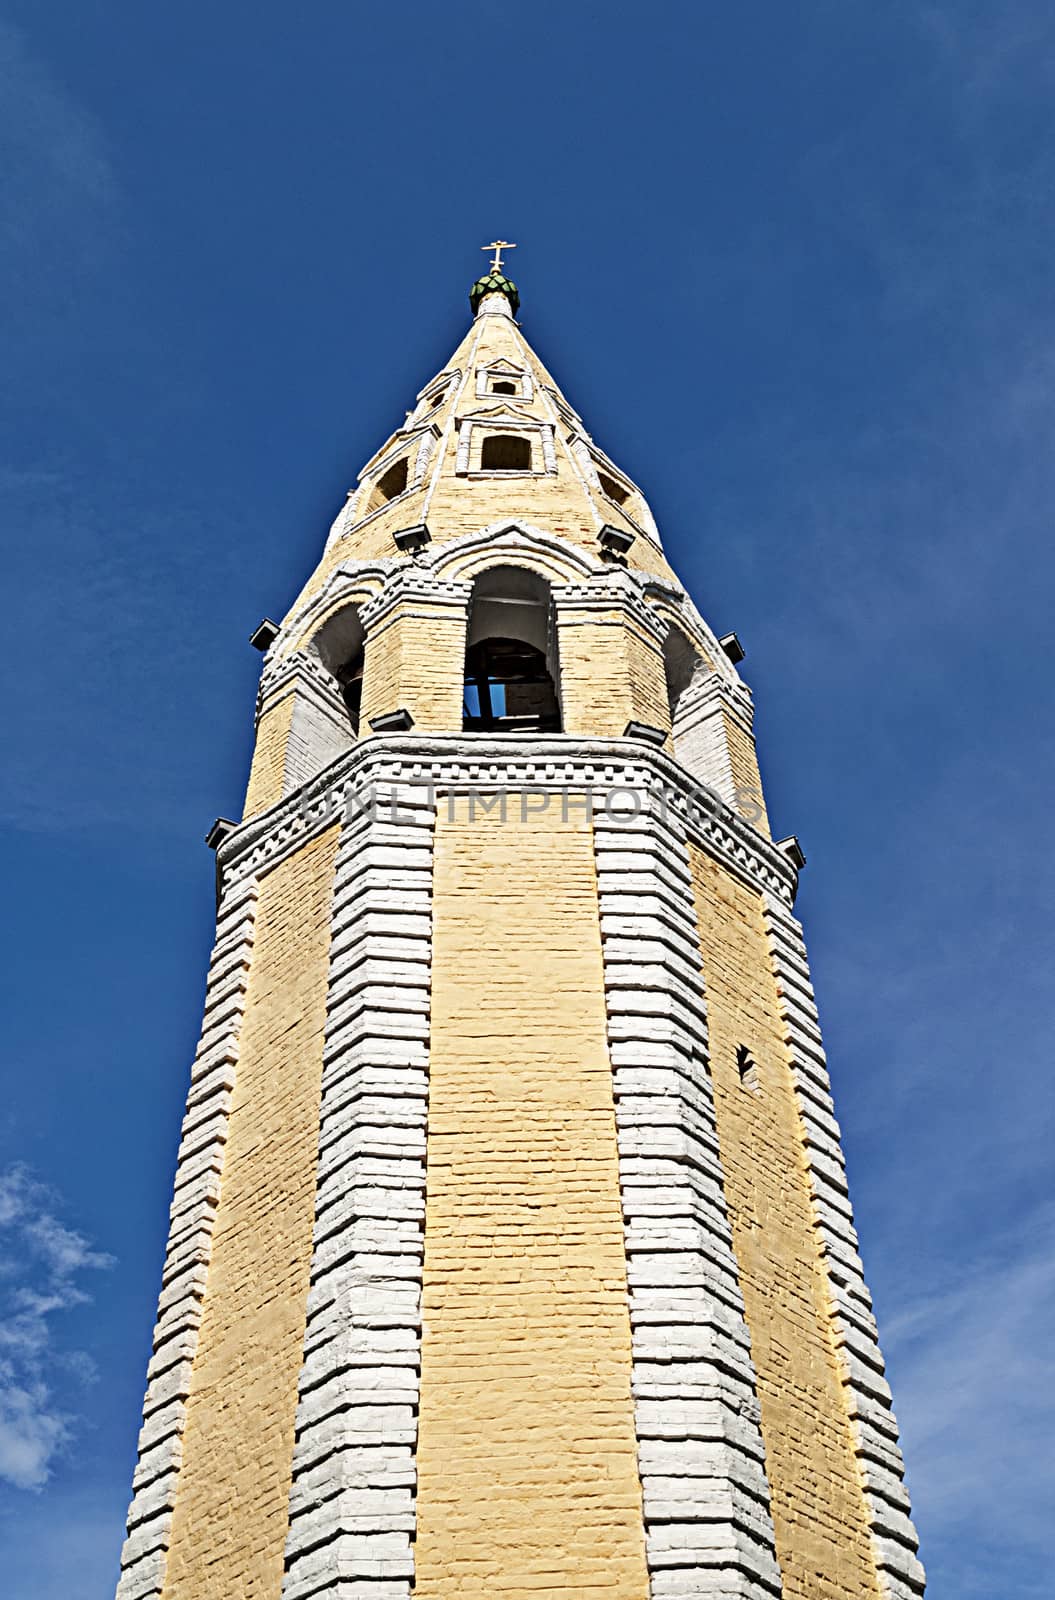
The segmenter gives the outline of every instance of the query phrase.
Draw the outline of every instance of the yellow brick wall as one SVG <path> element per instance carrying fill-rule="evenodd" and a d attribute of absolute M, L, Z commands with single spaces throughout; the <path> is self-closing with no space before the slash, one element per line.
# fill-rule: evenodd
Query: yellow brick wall
<path fill-rule="evenodd" d="M 450 607 L 431 609 L 421 601 L 397 607 L 369 633 L 365 652 L 361 732 L 366 737 L 371 717 L 403 708 L 411 711 L 416 732 L 458 732 L 462 726 L 466 615 L 453 615 Z"/>
<path fill-rule="evenodd" d="M 294 710 L 294 694 L 290 694 L 267 709 L 261 717 L 257 727 L 254 751 L 243 813 L 243 820 L 265 810 L 282 798 L 286 752 Z"/>
<path fill-rule="evenodd" d="M 753 797 L 762 814 L 760 819 L 753 821 L 753 825 L 768 836 L 769 828 L 756 753 L 752 736 L 746 732 L 736 719 L 723 710 L 722 715 L 732 774 L 736 788 L 745 791 Z"/>
<path fill-rule="evenodd" d="M 601 737 L 621 737 L 629 720 L 638 720 L 670 732 L 670 717 L 661 649 L 643 636 L 620 609 L 583 620 L 570 613 L 560 617 L 558 640 L 563 731 Z"/>
<path fill-rule="evenodd" d="M 404 624 L 403 669 L 404 702 L 414 715 L 416 727 L 423 732 L 461 731 L 463 711 L 467 613 L 455 616 L 445 608 L 433 615 L 408 617 Z"/>
<path fill-rule="evenodd" d="M 238 1067 L 201 1329 L 194 1363 L 163 1600 L 280 1600 L 298 1381 L 302 1357 L 312 1245 L 321 1074 L 334 866 L 338 831 L 335 827 L 276 868 L 262 881 Z"/>
<path fill-rule="evenodd" d="M 626 672 L 621 620 L 614 617 L 610 623 L 562 620 L 558 630 L 561 705 L 564 731 L 602 737 L 620 737 L 632 715 L 632 704 Z"/>
<path fill-rule="evenodd" d="M 523 821 L 514 798 L 505 820 L 469 815 L 466 801 L 451 820 L 441 804 L 436 838 L 433 983 L 415 1600 L 530 1600 L 573 1592 L 581 1600 L 648 1600 L 642 1513 L 630 1387 L 630 1337 L 611 1072 L 608 1053 L 592 832 L 586 819 L 552 812 Z"/>
<path fill-rule="evenodd" d="M 404 703 L 401 697 L 402 659 L 402 630 L 397 617 L 391 616 L 372 630 L 365 647 L 362 695 L 360 711 L 360 737 L 370 736 L 370 718 L 396 710 Z"/>
<path fill-rule="evenodd" d="M 726 1194 L 757 1374 L 778 1556 L 783 1571 L 785 1600 L 862 1600 L 879 1594 L 869 1538 L 866 1509 L 851 1440 L 850 1424 L 831 1339 L 827 1291 L 815 1238 L 802 1138 L 758 896 L 734 879 L 697 847 L 690 854 L 699 923 L 717 1123 Z M 740 1085 L 736 1048 L 745 1045 L 758 1067 L 759 1094 Z"/>
<path fill-rule="evenodd" d="M 635 719 L 670 733 L 671 721 L 662 648 L 656 641 L 642 632 L 633 624 L 627 624 L 624 635 L 624 652 Z"/>

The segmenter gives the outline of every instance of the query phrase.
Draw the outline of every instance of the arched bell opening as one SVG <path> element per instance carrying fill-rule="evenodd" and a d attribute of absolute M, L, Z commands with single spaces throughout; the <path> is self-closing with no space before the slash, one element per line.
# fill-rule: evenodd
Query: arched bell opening
<path fill-rule="evenodd" d="M 520 567 L 494 567 L 481 574 L 475 581 L 470 606 L 464 682 L 463 731 L 510 733 L 561 732 L 556 638 L 549 585 L 541 576 Z"/>
<path fill-rule="evenodd" d="M 708 781 L 713 763 L 707 736 L 702 730 L 700 721 L 701 701 L 707 681 L 712 677 L 712 668 L 697 646 L 675 625 L 669 628 L 664 644 L 664 661 L 674 754 L 694 772 Z"/>
<path fill-rule="evenodd" d="M 679 706 L 690 685 L 701 670 L 706 670 L 706 665 L 698 650 L 678 627 L 670 626 L 664 642 L 664 660 L 667 694 L 672 728 L 676 728 Z"/>
<path fill-rule="evenodd" d="M 357 606 L 350 604 L 328 618 L 312 641 L 312 647 L 320 663 L 336 681 L 342 702 L 353 734 L 359 737 L 364 663 L 364 633 Z"/>

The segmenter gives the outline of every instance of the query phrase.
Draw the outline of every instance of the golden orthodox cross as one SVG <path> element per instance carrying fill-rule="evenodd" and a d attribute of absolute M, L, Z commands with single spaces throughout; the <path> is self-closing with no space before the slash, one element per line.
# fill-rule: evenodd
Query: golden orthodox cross
<path fill-rule="evenodd" d="M 490 270 L 495 273 L 500 273 L 502 265 L 502 251 L 517 247 L 513 242 L 498 240 L 479 248 L 486 250 L 494 250 L 495 254 Z"/>

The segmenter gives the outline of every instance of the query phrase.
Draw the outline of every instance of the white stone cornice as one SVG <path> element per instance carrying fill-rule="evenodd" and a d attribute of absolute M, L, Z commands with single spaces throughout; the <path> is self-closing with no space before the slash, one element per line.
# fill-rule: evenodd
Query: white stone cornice
<path fill-rule="evenodd" d="M 503 316 L 510 320 L 514 320 L 511 304 L 506 294 L 501 291 L 493 291 L 483 296 L 480 301 L 475 313 L 476 319 L 488 315 L 498 315 Z"/>
<path fill-rule="evenodd" d="M 645 575 L 645 592 L 655 602 L 659 610 L 668 613 L 671 621 L 683 631 L 690 640 L 705 650 L 712 659 L 713 669 L 739 697 L 750 703 L 750 691 L 723 650 L 717 636 L 700 613 L 688 592 L 676 581 Z"/>
<path fill-rule="evenodd" d="M 472 591 L 470 582 L 442 578 L 432 573 L 422 572 L 416 564 L 397 568 L 374 597 L 360 607 L 360 617 L 364 627 L 368 632 L 402 603 L 414 603 L 434 607 L 448 607 L 464 613 L 467 609 Z"/>
<path fill-rule="evenodd" d="M 401 429 L 367 462 L 358 475 L 357 482 L 362 483 L 366 478 L 380 475 L 389 464 L 393 464 L 405 454 L 414 455 L 416 463 L 420 453 L 420 447 L 430 433 L 438 440 L 441 431 L 429 419 L 423 419 L 417 423 L 408 425 Z M 415 464 L 414 476 L 416 480 L 420 475 Z M 416 439 L 418 443 L 418 452 L 412 451 Z"/>
<path fill-rule="evenodd" d="M 702 665 L 678 701 L 677 715 L 679 721 L 689 716 L 698 709 L 708 713 L 716 702 L 750 735 L 753 728 L 753 706 L 749 698 L 737 692 L 737 686 L 731 684 L 716 670 L 703 670 Z"/>
<path fill-rule="evenodd" d="M 553 796 L 590 789 L 597 805 L 619 808 L 621 795 L 631 807 L 679 817 L 688 837 L 701 845 L 739 879 L 791 906 L 798 876 L 787 856 L 666 753 L 629 740 L 590 738 L 578 735 L 494 736 L 473 734 L 415 735 L 407 733 L 376 736 L 361 741 L 294 793 L 237 827 L 218 849 L 222 870 L 237 876 L 262 874 L 330 825 L 346 806 L 359 804 L 369 795 L 397 804 L 401 784 L 411 793 L 431 784 L 437 793 L 549 792 Z"/>
<path fill-rule="evenodd" d="M 518 385 L 518 393 L 513 398 L 529 401 L 533 400 L 534 386 L 533 377 L 529 366 L 516 364 L 504 356 L 478 367 L 476 374 L 476 398 L 481 400 L 489 398 L 491 393 L 487 385 L 492 378 L 506 378 L 514 380 Z"/>
<path fill-rule="evenodd" d="M 583 581 L 554 586 L 552 592 L 559 625 L 570 621 L 572 613 L 588 616 L 618 608 L 631 617 L 653 637 L 657 644 L 662 644 L 669 627 L 667 620 L 653 609 L 644 598 L 640 583 L 634 579 L 626 568 L 607 565 L 604 570 Z"/>
<path fill-rule="evenodd" d="M 419 407 L 425 399 L 432 396 L 436 390 L 442 387 L 445 395 L 454 382 L 459 381 L 462 375 L 461 370 L 455 367 L 448 367 L 439 372 L 425 385 L 418 392 L 416 396 L 416 402 Z"/>
<path fill-rule="evenodd" d="M 257 721 L 266 708 L 284 693 L 291 683 L 297 682 L 307 693 L 321 697 L 328 705 L 337 691 L 336 681 L 313 652 L 306 650 L 298 650 L 289 655 L 272 659 L 270 650 L 261 676 L 257 707 Z"/>

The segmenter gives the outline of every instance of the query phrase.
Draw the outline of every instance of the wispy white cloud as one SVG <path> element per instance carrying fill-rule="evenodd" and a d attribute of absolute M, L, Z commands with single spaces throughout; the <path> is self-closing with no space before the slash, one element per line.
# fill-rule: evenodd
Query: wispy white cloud
<path fill-rule="evenodd" d="M 74 1387 L 91 1377 L 91 1363 L 83 1353 L 62 1348 L 55 1336 L 53 1318 L 90 1298 L 79 1282 L 83 1272 L 108 1268 L 114 1261 L 56 1218 L 53 1195 L 20 1164 L 0 1171 L 0 1479 L 19 1489 L 41 1489 L 47 1481 L 55 1459 L 72 1434 L 75 1419 L 59 1392 L 58 1375 L 71 1380 Z"/>

